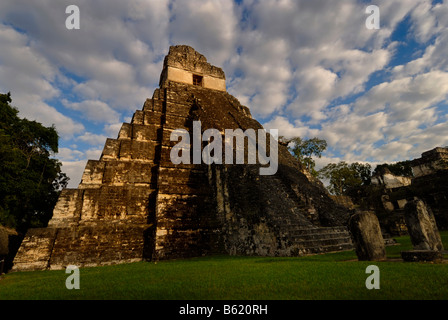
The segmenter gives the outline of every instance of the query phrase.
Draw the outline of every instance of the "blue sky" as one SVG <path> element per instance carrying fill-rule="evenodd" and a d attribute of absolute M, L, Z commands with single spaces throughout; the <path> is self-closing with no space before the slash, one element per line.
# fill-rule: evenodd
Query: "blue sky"
<path fill-rule="evenodd" d="M 278 129 L 281 135 L 308 138 L 316 136 L 327 140 L 329 147 L 321 159 L 317 159 L 318 167 L 330 162 L 357 161 L 374 164 L 417 158 L 423 152 L 438 146 L 448 146 L 448 1 L 400 0 L 367 1 L 293 0 L 131 0 L 127 1 L 111 0 L 3 0 L 0 4 L 0 92 L 10 92 L 21 116 L 55 126 L 60 134 L 60 152 L 55 156 L 63 162 L 63 169 L 71 178 L 70 187 L 77 187 L 87 159 L 98 159 L 107 137 L 116 138 L 119 129 L 157 88 L 163 60 L 171 44 L 189 44 L 226 72 L 227 90 L 250 109 L 254 117 L 267 128 Z M 66 30 L 66 7 L 73 4 L 80 8 L 80 30 Z M 377 5 L 380 11 L 380 29 L 366 29 L 366 6 Z"/>

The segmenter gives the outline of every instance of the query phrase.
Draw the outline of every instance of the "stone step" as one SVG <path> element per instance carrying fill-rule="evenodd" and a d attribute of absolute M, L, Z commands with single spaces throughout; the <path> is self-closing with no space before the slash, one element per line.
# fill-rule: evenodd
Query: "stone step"
<path fill-rule="evenodd" d="M 354 248 L 350 234 L 347 228 L 342 226 L 338 227 L 329 227 L 303 228 L 303 226 L 293 225 L 288 226 L 282 226 L 284 237 L 294 245 L 299 247 L 302 254 L 313 254 L 337 251 L 353 250 Z"/>
<path fill-rule="evenodd" d="M 300 244 L 306 247 L 321 246 L 325 246 L 334 245 L 338 244 L 349 243 L 350 239 L 344 237 L 340 237 L 340 238 L 317 239 L 301 240 L 303 239 L 291 239 L 291 241 L 295 244 Z"/>
<path fill-rule="evenodd" d="M 351 235 L 344 233 L 316 233 L 304 234 L 300 234 L 288 233 L 290 234 L 285 234 L 290 238 L 296 239 L 298 240 L 300 239 L 304 241 L 307 240 L 320 240 L 333 239 L 338 238 L 351 239 Z"/>
<path fill-rule="evenodd" d="M 325 253 L 341 251 L 346 251 L 353 250 L 354 248 L 352 243 L 343 243 L 339 244 L 336 244 L 324 246 L 320 246 L 308 247 L 305 249 L 306 253 L 312 254 Z"/>
<path fill-rule="evenodd" d="M 280 225 L 281 229 L 285 231 L 285 233 L 287 233 L 296 235 L 317 234 L 327 234 L 331 233 L 338 234 L 345 234 L 350 235 L 347 228 L 343 227 L 332 227 L 312 228 L 308 228 L 306 229 L 302 227 L 300 228 L 294 228 L 294 226 L 288 225 Z"/>

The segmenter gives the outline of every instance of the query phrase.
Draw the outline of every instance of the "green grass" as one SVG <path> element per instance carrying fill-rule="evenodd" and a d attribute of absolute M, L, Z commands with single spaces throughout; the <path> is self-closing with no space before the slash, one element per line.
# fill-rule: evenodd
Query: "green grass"
<path fill-rule="evenodd" d="M 387 247 L 387 254 L 391 261 L 381 262 L 360 262 L 353 251 L 333 253 L 295 258 L 240 257 L 218 256 L 152 263 L 146 262 L 80 269 L 80 290 L 66 290 L 65 282 L 68 275 L 64 270 L 58 271 L 17 272 L 2 276 L 0 283 L 0 299 L 124 299 L 209 300 L 222 299 L 253 300 L 344 299 L 448 299 L 448 263 L 407 263 L 393 260 L 400 257 L 400 251 L 413 248 L 408 237 L 396 238 L 400 245 Z M 365 273 L 366 267 L 373 264 L 380 268 L 380 290 L 368 290 L 364 284 L 369 275 Z M 441 232 L 446 249 L 448 247 L 448 232 Z"/>

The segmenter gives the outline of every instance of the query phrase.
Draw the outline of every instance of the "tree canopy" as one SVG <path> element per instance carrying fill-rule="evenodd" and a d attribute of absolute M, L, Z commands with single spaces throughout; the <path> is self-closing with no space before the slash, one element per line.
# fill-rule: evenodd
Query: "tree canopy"
<path fill-rule="evenodd" d="M 371 180 L 371 168 L 370 164 L 364 164 L 356 162 L 349 164 L 344 161 L 337 163 L 330 163 L 317 172 L 320 179 L 328 179 L 329 183 L 328 190 L 335 195 L 348 195 L 349 191 L 359 187 L 369 185 Z"/>
<path fill-rule="evenodd" d="M 11 94 L 0 94 L 0 223 L 18 230 L 23 231 L 30 227 L 36 227 L 45 226 L 52 215 L 60 190 L 67 185 L 68 179 L 66 175 L 61 172 L 61 163 L 52 157 L 58 150 L 58 135 L 54 126 L 46 127 L 35 121 L 19 118 L 17 109 L 11 106 Z"/>
<path fill-rule="evenodd" d="M 390 164 L 386 163 L 378 165 L 376 167 L 374 171 L 374 174 L 379 173 L 381 174 L 384 170 L 384 169 L 388 169 L 391 173 L 397 176 L 413 177 L 412 168 L 411 163 L 413 162 L 409 160 L 404 160 L 406 161 L 402 161 Z"/>
<path fill-rule="evenodd" d="M 317 156 L 319 159 L 322 155 L 322 152 L 326 150 L 327 144 L 325 140 L 315 137 L 310 139 L 303 140 L 301 137 L 297 137 L 290 139 L 285 139 L 284 137 L 280 137 L 280 138 L 284 144 L 288 144 L 288 149 L 292 154 L 296 158 L 307 168 L 309 172 L 315 176 L 319 173 L 314 169 L 315 167 L 315 162 L 312 158 L 312 156 Z M 289 146 L 291 144 L 292 142 L 292 146 Z"/>

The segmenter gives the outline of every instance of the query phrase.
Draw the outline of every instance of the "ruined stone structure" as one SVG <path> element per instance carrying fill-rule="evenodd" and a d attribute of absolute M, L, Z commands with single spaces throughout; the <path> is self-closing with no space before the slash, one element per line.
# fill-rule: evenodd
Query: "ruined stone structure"
<path fill-rule="evenodd" d="M 426 250 L 443 251 L 443 245 L 437 226 L 434 216 L 430 208 L 427 207 L 423 201 L 419 199 L 417 199 L 408 202 L 405 207 L 405 218 L 412 244 L 415 250 Z"/>
<path fill-rule="evenodd" d="M 407 233 L 407 230 L 404 215 L 404 210 L 407 203 L 417 198 L 423 200 L 433 213 L 439 229 L 448 229 L 448 148 L 438 147 L 423 153 L 421 157 L 410 161 L 410 165 L 412 169 L 412 177 L 397 176 L 386 170 L 380 174 L 372 178 L 372 184 L 378 186 L 378 201 L 382 206 L 376 208 L 381 220 L 383 226 L 386 226 L 391 234 L 402 234 Z"/>
<path fill-rule="evenodd" d="M 184 129 L 192 133 L 192 121 L 201 121 L 202 130 L 213 128 L 223 133 L 225 129 L 262 129 L 261 125 L 252 117 L 248 108 L 240 104 L 237 99 L 226 92 L 224 71 L 208 63 L 204 56 L 187 46 L 173 46 L 166 57 L 160 80 L 160 86 L 144 104 L 142 110 L 135 111 L 131 123 L 123 123 L 117 139 L 107 139 L 100 160 L 88 160 L 79 188 L 63 190 L 47 228 L 29 230 L 14 261 L 14 270 L 53 269 L 63 268 L 68 265 L 91 266 L 149 260 L 181 258 L 211 254 L 286 256 L 341 250 L 353 248 L 349 234 L 345 226 L 349 216 L 347 210 L 334 202 L 320 181 L 311 176 L 291 155 L 284 145 L 278 148 L 278 169 L 275 175 L 259 175 L 260 164 L 173 164 L 170 160 L 170 151 L 177 141 L 170 141 L 170 135 L 176 129 Z"/>
<path fill-rule="evenodd" d="M 379 261 L 386 260 L 385 242 L 382 235 L 380 225 L 377 217 L 375 213 L 370 211 L 358 211 L 350 217 L 349 226 L 355 246 L 355 251 L 360 261 Z"/>
<path fill-rule="evenodd" d="M 430 208 L 426 206 L 424 202 L 418 198 L 408 202 L 405 207 L 405 220 L 414 250 L 408 251 L 403 251 L 401 254 L 404 261 L 433 261 L 442 260 L 443 245 L 437 226 L 434 216 Z"/>

